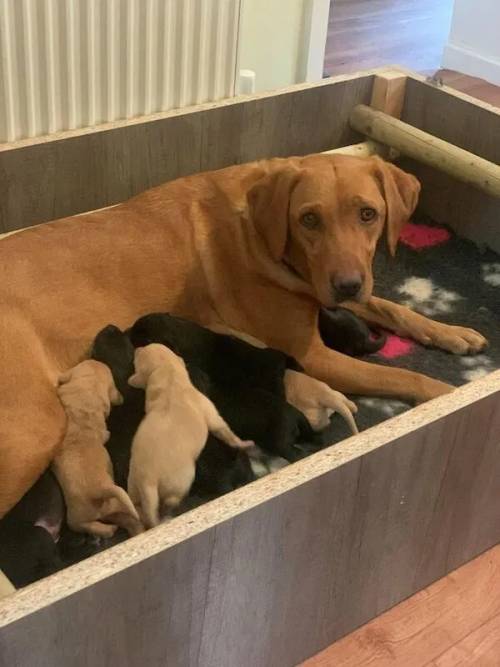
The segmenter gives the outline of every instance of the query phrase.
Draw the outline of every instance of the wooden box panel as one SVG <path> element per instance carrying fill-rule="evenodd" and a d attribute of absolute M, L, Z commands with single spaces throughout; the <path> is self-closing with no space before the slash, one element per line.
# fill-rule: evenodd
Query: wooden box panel
<path fill-rule="evenodd" d="M 360 137 L 349 128 L 347 120 L 353 105 L 370 102 L 373 76 L 369 74 L 352 79 L 341 77 L 335 81 L 295 88 L 275 94 L 266 94 L 184 109 L 126 122 L 118 122 L 96 128 L 62 133 L 53 137 L 0 145 L 0 233 L 118 203 L 146 189 L 181 176 L 267 157 L 311 153 L 353 143 Z"/>
<path fill-rule="evenodd" d="M 418 78 L 409 77 L 407 81 L 404 108 L 401 119 L 405 122 L 480 156 L 496 164 L 500 164 L 500 110 L 480 101 L 459 93 L 427 84 Z M 421 207 L 436 221 L 451 225 L 459 234 L 479 243 L 484 243 L 500 253 L 500 200 L 485 195 L 472 187 L 459 182 L 438 171 L 406 159 L 401 165 L 417 176 L 422 184 Z"/>

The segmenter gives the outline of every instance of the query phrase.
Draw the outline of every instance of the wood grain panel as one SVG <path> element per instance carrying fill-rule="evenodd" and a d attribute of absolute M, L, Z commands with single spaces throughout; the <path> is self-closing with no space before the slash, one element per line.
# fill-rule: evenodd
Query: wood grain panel
<path fill-rule="evenodd" d="M 215 105 L 207 105 L 158 115 L 152 118 L 117 123 L 92 130 L 72 131 L 44 139 L 0 145 L 0 233 L 118 203 L 148 188 L 178 177 L 204 170 L 214 169 L 265 157 L 310 153 L 353 143 L 360 137 L 348 127 L 347 118 L 352 106 L 370 101 L 373 75 L 348 78 L 344 77 L 317 85 L 298 86 L 276 95 L 263 94 Z"/>
<path fill-rule="evenodd" d="M 500 165 L 500 112 L 489 105 L 460 94 L 451 94 L 447 91 L 409 77 L 407 82 L 405 103 L 401 120 Z M 489 197 L 435 170 L 406 159 L 401 165 L 412 172 L 422 181 L 421 206 L 434 220 L 450 225 L 460 234 L 479 243 L 486 244 L 500 252 L 500 200 Z"/>
<path fill-rule="evenodd" d="M 102 207 L 121 201 L 145 189 L 177 177 L 199 170 L 199 144 L 201 137 L 201 118 L 197 115 L 173 117 L 164 122 L 158 121 L 137 124 L 43 142 L 38 142 L 9 150 L 0 151 L 0 231 L 8 231 Z"/>
<path fill-rule="evenodd" d="M 55 665 L 122 664 L 128 667 L 163 664 L 202 667 L 245 667 L 292 666 L 449 572 L 500 540 L 500 506 L 498 502 L 498 480 L 500 473 L 500 372 L 359 435 L 158 528 L 13 596 L 0 604 L 0 664 L 51 667 Z M 168 546 L 177 529 L 183 537 Z M 191 525 L 197 526 L 195 534 L 185 537 Z M 90 582 L 99 567 L 104 575 Z M 89 584 L 78 589 L 77 577 Z M 64 583 L 72 588 L 66 595 Z"/>

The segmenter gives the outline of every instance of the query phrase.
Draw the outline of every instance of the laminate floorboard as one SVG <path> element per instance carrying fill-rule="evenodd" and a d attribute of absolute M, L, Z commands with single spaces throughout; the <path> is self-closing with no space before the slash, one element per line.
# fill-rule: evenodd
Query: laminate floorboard
<path fill-rule="evenodd" d="M 325 53 L 324 74 L 330 76 L 393 64 L 402 66 L 427 75 L 437 73 L 446 85 L 496 106 L 500 107 L 500 88 L 482 79 L 446 69 L 440 69 L 444 46 L 447 40 L 450 27 L 453 0 L 331 0 L 327 42 Z"/>
<path fill-rule="evenodd" d="M 453 0 L 331 0 L 324 70 L 328 76 L 391 64 L 398 64 L 417 71 L 434 71 L 440 67 L 443 49 L 449 34 L 453 4 Z"/>
<path fill-rule="evenodd" d="M 300 667 L 500 667 L 500 546 L 497 546 L 343 638 L 312 658 L 303 663 Z"/>

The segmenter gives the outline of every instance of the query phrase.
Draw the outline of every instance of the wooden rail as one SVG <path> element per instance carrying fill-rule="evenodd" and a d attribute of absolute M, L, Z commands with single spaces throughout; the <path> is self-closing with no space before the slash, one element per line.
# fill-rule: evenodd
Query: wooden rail
<path fill-rule="evenodd" d="M 350 124 L 352 128 L 372 139 L 398 151 L 402 154 L 441 171 L 494 197 L 500 197 L 500 166 L 390 116 L 365 105 L 357 105 L 353 110 L 350 116 Z"/>

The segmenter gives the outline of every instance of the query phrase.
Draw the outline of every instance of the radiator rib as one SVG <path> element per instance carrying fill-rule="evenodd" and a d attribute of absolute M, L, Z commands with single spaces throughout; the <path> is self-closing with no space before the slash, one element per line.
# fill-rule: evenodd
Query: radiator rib
<path fill-rule="evenodd" d="M 0 0 L 0 142 L 12 141 L 156 112 L 207 101 L 213 101 L 234 95 L 238 21 L 241 0 Z"/>

